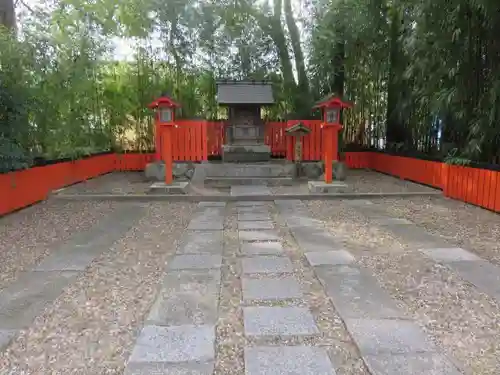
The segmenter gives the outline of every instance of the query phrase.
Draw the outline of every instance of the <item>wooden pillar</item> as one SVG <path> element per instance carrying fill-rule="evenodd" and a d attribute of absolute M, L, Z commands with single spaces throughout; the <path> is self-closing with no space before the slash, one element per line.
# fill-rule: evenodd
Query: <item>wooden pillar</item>
<path fill-rule="evenodd" d="M 162 140 L 161 127 L 158 121 L 156 121 L 155 124 L 155 161 L 160 161 L 162 158 L 162 152 L 161 148 Z"/>
<path fill-rule="evenodd" d="M 338 127 L 333 127 L 331 131 L 332 133 L 331 137 L 332 139 L 332 160 L 334 161 L 338 161 L 338 134 L 340 130 L 340 128 Z"/>
<path fill-rule="evenodd" d="M 165 184 L 170 185 L 173 181 L 173 171 L 172 148 L 172 126 L 163 126 L 161 131 L 162 137 L 161 136 L 162 142 L 162 154 L 165 165 Z"/>
<path fill-rule="evenodd" d="M 333 141 L 332 137 L 333 131 L 332 127 L 324 124 L 324 139 L 323 139 L 325 147 L 324 153 L 325 173 L 324 172 L 325 183 L 331 183 L 333 179 L 332 160 L 333 162 Z"/>
<path fill-rule="evenodd" d="M 325 169 L 325 173 L 324 175 L 326 183 L 332 183 L 333 179 L 333 166 L 332 168 L 333 161 L 338 161 L 338 134 L 341 129 L 341 126 L 337 124 L 324 124 L 323 133 L 324 137 L 323 141 L 325 146 L 324 155 Z"/>

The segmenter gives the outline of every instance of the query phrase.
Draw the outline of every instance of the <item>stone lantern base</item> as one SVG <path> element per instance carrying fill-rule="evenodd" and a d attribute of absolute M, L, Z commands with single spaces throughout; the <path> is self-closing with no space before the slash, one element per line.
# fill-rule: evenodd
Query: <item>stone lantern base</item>
<path fill-rule="evenodd" d="M 182 181 L 175 181 L 168 185 L 163 182 L 156 182 L 151 185 L 149 189 L 149 194 L 161 194 L 178 195 L 182 195 L 187 193 L 187 189 L 190 182 Z"/>
<path fill-rule="evenodd" d="M 327 183 L 323 181 L 309 181 L 308 186 L 310 193 L 316 194 L 327 193 L 343 193 L 347 192 L 348 185 L 342 182 L 336 181 L 331 182 L 333 183 Z"/>

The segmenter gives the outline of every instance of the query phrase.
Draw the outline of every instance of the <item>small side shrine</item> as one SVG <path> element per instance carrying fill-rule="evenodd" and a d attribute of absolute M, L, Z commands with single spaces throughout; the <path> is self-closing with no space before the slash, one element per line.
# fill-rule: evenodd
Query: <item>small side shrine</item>
<path fill-rule="evenodd" d="M 169 193 L 183 193 L 188 184 L 187 182 L 174 181 L 173 176 L 173 159 L 172 148 L 173 132 L 176 127 L 175 120 L 175 109 L 180 107 L 180 104 L 176 102 L 166 93 L 165 93 L 148 105 L 149 108 L 155 111 L 155 167 L 161 170 L 164 166 L 164 181 L 155 183 L 150 188 L 150 192 Z"/>
<path fill-rule="evenodd" d="M 352 104 L 334 95 L 329 95 L 316 104 L 313 108 L 322 110 L 323 120 L 322 128 L 323 150 L 323 155 L 325 170 L 324 175 L 324 179 L 321 183 L 315 182 L 310 182 L 309 187 L 311 191 L 320 192 L 328 192 L 339 191 L 339 188 L 343 188 L 347 186 L 340 182 L 333 182 L 333 163 L 338 163 L 339 149 L 338 145 L 339 141 L 339 133 L 342 129 L 341 118 L 342 111 L 346 108 L 352 108 Z"/>
<path fill-rule="evenodd" d="M 265 144 L 265 139 L 264 135 L 265 127 L 264 123 L 261 117 L 261 107 L 274 104 L 272 85 L 264 81 L 217 81 L 217 101 L 219 106 L 227 107 L 228 113 L 228 119 L 224 130 L 225 136 L 224 138 L 225 142 L 222 148 L 222 156 L 224 162 L 261 162 L 270 160 L 271 150 L 269 146 Z"/>
<path fill-rule="evenodd" d="M 294 145 L 294 151 L 295 173 L 295 177 L 300 177 L 302 173 L 302 169 L 301 166 L 303 158 L 302 145 L 302 137 L 303 137 L 311 133 L 311 129 L 303 124 L 302 122 L 299 122 L 293 125 L 292 125 L 285 130 L 286 135 L 291 137 L 295 140 Z"/>

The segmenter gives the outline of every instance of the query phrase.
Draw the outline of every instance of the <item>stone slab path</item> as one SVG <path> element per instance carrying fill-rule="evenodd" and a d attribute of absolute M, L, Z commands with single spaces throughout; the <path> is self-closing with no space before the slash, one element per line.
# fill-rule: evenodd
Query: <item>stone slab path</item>
<path fill-rule="evenodd" d="M 119 239 L 132 227 L 136 224 L 140 217 L 144 215 L 144 210 L 136 206 L 125 205 L 113 212 L 105 222 L 101 222 L 89 230 L 77 233 L 68 241 L 55 250 L 39 264 L 31 270 L 22 273 L 18 279 L 0 292 L 0 350 L 8 344 L 13 337 L 17 335 L 19 331 L 30 326 L 34 319 L 44 311 L 45 307 L 51 304 L 62 292 L 65 287 L 74 282 L 82 271 L 89 266 L 92 261 Z"/>
<path fill-rule="evenodd" d="M 447 267 L 452 271 L 460 276 L 464 280 L 475 286 L 478 290 L 500 303 L 500 268 L 465 249 L 448 245 L 444 238 L 427 232 L 424 228 L 418 226 L 406 219 L 392 217 L 369 204 L 363 206 L 363 214 L 371 220 L 378 226 L 383 227 L 436 263 Z"/>
<path fill-rule="evenodd" d="M 339 367 L 330 353 L 328 345 L 321 345 L 321 337 L 328 334 L 322 331 L 318 319 L 305 295 L 303 275 L 298 275 L 293 259 L 285 249 L 285 238 L 280 228 L 289 232 L 303 255 L 299 254 L 332 303 L 352 341 L 357 347 L 365 367 L 359 374 L 387 375 L 415 374 L 456 375 L 461 374 L 429 339 L 417 323 L 404 315 L 390 295 L 381 288 L 370 273 L 357 265 L 355 257 L 342 246 L 342 240 L 329 233 L 321 221 L 311 218 L 301 201 L 275 201 L 276 205 L 266 202 L 236 202 L 232 212 L 220 205 L 201 203 L 176 251 L 166 265 L 164 278 L 157 297 L 131 355 L 125 375 L 152 374 L 217 374 L 228 373 L 252 375 L 270 374 L 335 375 Z M 227 337 L 220 336 L 217 326 L 228 316 L 222 317 L 219 305 L 225 305 L 229 296 L 220 293 L 230 282 L 232 264 L 238 280 L 236 294 L 239 298 L 239 306 L 231 307 L 242 326 Z M 224 367 L 224 359 L 229 345 L 235 357 L 242 356 L 242 367 Z M 386 223 L 408 224 L 394 220 Z M 223 339 L 227 343 L 223 345 L 217 341 Z"/>
<path fill-rule="evenodd" d="M 296 200 L 271 201 L 206 202 L 199 203 L 174 245 L 170 244 L 157 274 L 155 290 L 148 289 L 152 300 L 137 317 L 137 336 L 131 336 L 123 375 L 220 375 L 224 374 L 267 375 L 460 375 L 464 372 L 423 329 L 420 317 L 411 316 L 360 259 L 364 255 L 348 245 L 348 238 L 326 227 L 323 221 L 313 217 L 304 202 Z M 144 215 L 145 208 L 123 205 L 107 220 L 89 231 L 78 233 L 0 293 L 0 351 L 16 335 L 31 324 L 44 308 L 61 294 L 63 288 L 74 281 L 104 249 L 108 248 Z M 450 270 L 482 292 L 500 302 L 500 269 L 467 250 L 446 245 L 442 238 L 428 233 L 407 220 L 391 217 L 363 202 L 353 204 L 364 212 L 371 224 L 392 232 L 413 246 L 418 255 Z M 231 193 L 248 195 L 247 187 L 234 187 Z"/>

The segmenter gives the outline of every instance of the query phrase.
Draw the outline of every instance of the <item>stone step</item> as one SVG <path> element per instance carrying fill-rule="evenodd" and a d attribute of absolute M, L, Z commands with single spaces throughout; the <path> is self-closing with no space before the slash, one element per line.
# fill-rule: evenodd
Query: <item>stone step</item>
<path fill-rule="evenodd" d="M 264 177 L 256 176 L 250 177 L 222 176 L 220 177 L 207 177 L 205 180 L 205 185 L 211 187 L 224 187 L 236 185 L 256 185 L 279 186 L 289 186 L 293 184 L 293 177 Z"/>
<path fill-rule="evenodd" d="M 294 164 L 283 164 L 267 163 L 259 164 L 255 163 L 251 164 L 221 163 L 223 164 L 214 164 L 206 166 L 206 177 L 292 177 L 295 170 Z"/>

